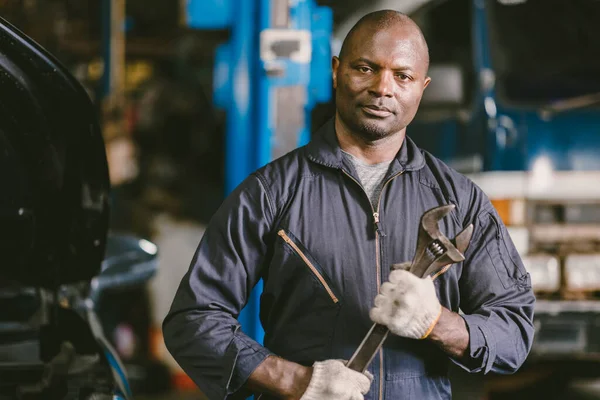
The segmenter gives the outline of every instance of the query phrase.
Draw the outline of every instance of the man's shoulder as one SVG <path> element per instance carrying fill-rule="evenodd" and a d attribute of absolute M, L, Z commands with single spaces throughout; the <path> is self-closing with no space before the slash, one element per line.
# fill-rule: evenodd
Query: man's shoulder
<path fill-rule="evenodd" d="M 265 179 L 268 183 L 276 183 L 280 180 L 305 173 L 308 167 L 306 163 L 308 159 L 306 155 L 306 145 L 292 150 L 285 154 L 269 162 L 255 171 L 255 174 L 259 175 Z"/>
<path fill-rule="evenodd" d="M 427 151 L 420 149 L 425 159 L 425 165 L 420 175 L 420 181 L 425 185 L 439 189 L 452 201 L 465 212 L 469 209 L 478 209 L 488 206 L 489 200 L 485 194 L 469 177 L 453 168 L 443 161 Z"/>
<path fill-rule="evenodd" d="M 312 177 L 317 174 L 310 161 L 307 156 L 306 150 L 306 146 L 302 146 L 291 151 L 271 161 L 255 171 L 254 174 L 262 183 L 272 196 L 278 201 L 283 197 L 287 197 L 287 195 L 295 190 L 303 179 Z"/>
<path fill-rule="evenodd" d="M 425 175 L 429 175 L 429 179 L 433 179 L 437 184 L 450 184 L 464 188 L 469 188 L 475 185 L 473 181 L 464 174 L 459 172 L 447 164 L 447 163 L 425 150 L 421 149 L 421 152 L 425 160 Z"/>

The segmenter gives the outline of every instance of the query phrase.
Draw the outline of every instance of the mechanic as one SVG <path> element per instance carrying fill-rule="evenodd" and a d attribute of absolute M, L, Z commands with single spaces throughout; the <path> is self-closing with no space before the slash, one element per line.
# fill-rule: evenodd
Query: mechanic
<path fill-rule="evenodd" d="M 398 399 L 451 399 L 448 369 L 450 361 L 471 372 L 513 373 L 522 365 L 532 345 L 534 297 L 529 277 L 503 223 L 484 193 L 473 183 L 415 145 L 406 133 L 430 79 L 427 75 L 429 60 L 427 44 L 418 26 L 405 14 L 385 9 L 364 16 L 347 35 L 339 55 L 332 62 L 337 114 L 316 133 L 309 144 L 293 151 L 253 173 L 225 201 L 210 222 L 164 322 L 164 336 L 168 350 L 209 399 L 235 399 L 261 393 L 262 398 L 315 400 Z M 430 208 L 454 203 L 455 209 L 439 223 L 446 237 L 453 237 L 472 222 L 475 230 L 464 261 L 456 264 L 436 280 L 421 279 L 402 269 L 391 271 L 391 266 L 413 259 L 420 216 Z M 344 366 L 375 320 L 386 325 L 393 333 L 363 375 Z M 264 279 L 260 318 L 265 331 L 264 347 L 243 333 L 237 319 L 258 279 Z"/>

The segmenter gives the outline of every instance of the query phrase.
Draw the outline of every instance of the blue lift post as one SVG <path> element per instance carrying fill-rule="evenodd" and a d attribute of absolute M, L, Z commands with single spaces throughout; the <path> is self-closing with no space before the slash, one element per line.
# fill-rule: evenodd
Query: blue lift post
<path fill-rule="evenodd" d="M 196 29 L 230 29 L 230 40 L 219 47 L 216 52 L 214 78 L 214 99 L 216 106 L 227 111 L 227 129 L 225 137 L 225 190 L 227 195 L 253 171 L 310 140 L 311 112 L 316 103 L 330 101 L 332 88 L 330 63 L 333 16 L 330 8 L 318 6 L 315 0 L 186 0 L 187 25 Z M 239 318 L 244 333 L 263 343 L 264 333 L 259 320 L 259 299 L 262 289 L 262 280 L 255 288 Z"/>

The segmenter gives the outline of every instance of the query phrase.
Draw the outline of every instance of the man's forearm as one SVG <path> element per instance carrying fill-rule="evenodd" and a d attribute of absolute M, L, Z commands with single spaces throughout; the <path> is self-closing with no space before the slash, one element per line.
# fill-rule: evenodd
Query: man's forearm
<path fill-rule="evenodd" d="M 457 360 L 461 360 L 466 356 L 469 345 L 469 333 L 464 320 L 460 315 L 442 307 L 442 313 L 439 319 L 428 338 L 438 346 L 446 353 Z"/>
<path fill-rule="evenodd" d="M 297 400 L 301 398 L 307 387 L 312 376 L 312 368 L 303 366 L 299 364 L 291 362 L 275 356 L 269 356 L 256 368 L 250 376 L 245 386 L 254 393 L 264 393 L 281 399 L 290 400 Z"/>

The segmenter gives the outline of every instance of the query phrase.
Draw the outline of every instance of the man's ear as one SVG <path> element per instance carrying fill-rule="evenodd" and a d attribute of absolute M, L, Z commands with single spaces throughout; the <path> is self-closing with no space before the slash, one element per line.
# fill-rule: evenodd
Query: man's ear
<path fill-rule="evenodd" d="M 339 58 L 335 56 L 333 56 L 332 59 L 332 66 L 333 88 L 336 89 L 337 89 L 337 75 L 340 62 Z"/>
<path fill-rule="evenodd" d="M 424 89 L 428 86 L 431 81 L 431 77 L 427 77 L 424 82 L 424 86 L 423 89 Z"/>

